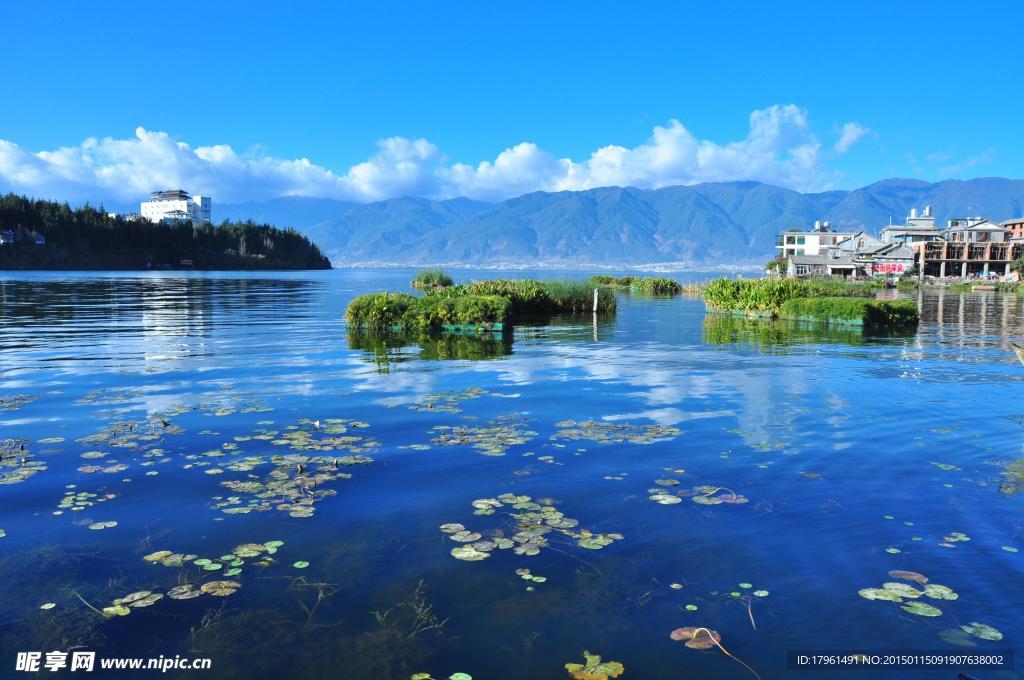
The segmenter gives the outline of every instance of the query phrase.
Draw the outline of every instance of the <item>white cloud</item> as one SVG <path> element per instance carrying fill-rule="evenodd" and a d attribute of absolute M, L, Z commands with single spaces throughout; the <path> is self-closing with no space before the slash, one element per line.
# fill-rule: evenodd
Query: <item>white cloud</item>
<path fill-rule="evenodd" d="M 528 141 L 505 149 L 493 161 L 449 163 L 440 150 L 428 140 L 394 137 L 380 140 L 374 155 L 338 174 L 305 158 L 282 160 L 255 148 L 241 155 L 228 145 L 193 147 L 162 132 L 137 128 L 133 139 L 90 138 L 75 146 L 31 153 L 10 141 L 0 139 L 0 189 L 65 200 L 134 202 L 154 189 L 181 186 L 224 202 L 265 199 L 287 195 L 326 197 L 366 202 L 398 196 L 452 197 L 463 196 L 495 201 L 533 191 L 574 190 L 613 185 L 649 188 L 714 181 L 756 180 L 803 190 L 823 189 L 835 174 L 825 167 L 825 156 L 803 109 L 793 105 L 777 105 L 751 113 L 746 138 L 725 145 L 698 138 L 676 119 L 655 127 L 650 138 L 636 147 L 604 146 L 582 161 L 556 157 Z M 845 123 L 833 151 L 842 154 L 869 131 L 856 123 Z"/>
<path fill-rule="evenodd" d="M 969 169 L 973 168 L 979 165 L 985 165 L 991 163 L 995 158 L 996 152 L 994 147 L 990 147 L 981 153 L 974 155 L 968 157 L 961 162 L 948 165 L 939 169 L 939 177 L 945 179 L 958 175 Z M 946 160 L 951 160 L 951 155 L 943 159 Z"/>
<path fill-rule="evenodd" d="M 842 155 L 848 152 L 853 146 L 870 132 L 870 129 L 856 122 L 847 122 L 841 126 L 839 133 L 839 137 L 832 150 L 838 155 Z"/>

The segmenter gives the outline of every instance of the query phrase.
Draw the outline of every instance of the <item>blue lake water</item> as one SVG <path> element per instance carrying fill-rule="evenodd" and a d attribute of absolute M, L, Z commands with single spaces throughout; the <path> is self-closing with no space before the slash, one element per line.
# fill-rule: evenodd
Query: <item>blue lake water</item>
<path fill-rule="evenodd" d="M 691 650 L 668 635 L 681 626 L 714 629 L 725 649 L 762 677 L 887 676 L 885 671 L 788 671 L 788 650 L 1007 652 L 1024 636 L 1024 469 L 1010 467 L 1024 455 L 1024 370 L 1008 343 L 1024 337 L 1024 300 L 1013 295 L 925 291 L 916 333 L 874 334 L 707 316 L 698 298 L 648 299 L 622 294 L 614 318 L 556 318 L 542 326 L 518 327 L 509 342 L 451 338 L 401 345 L 348 338 L 342 315 L 352 296 L 378 290 L 407 290 L 412 271 L 354 271 L 284 274 L 20 274 L 0 279 L 0 677 L 13 677 L 17 651 L 93 650 L 101 657 L 209 657 L 215 670 L 168 677 L 446 678 L 459 671 L 479 680 L 570 677 L 563 666 L 590 651 L 625 665 L 624 678 L 751 678 L 751 672 L 718 649 Z M 957 599 L 868 600 L 857 592 L 897 581 L 919 590 L 921 584 L 888 573 L 911 570 L 955 591 Z M 129 594 L 148 591 L 164 598 L 105 616 L 96 613 Z M 977 622 L 999 630 L 1001 642 L 955 631 Z M 970 670 L 973 677 L 1019 678 L 1018 671 Z M 948 670 L 901 672 L 900 677 L 956 677 Z M 456 560 L 452 549 L 475 544 L 480 558 Z M 497 272 L 459 272 L 457 278 L 499 276 Z"/>

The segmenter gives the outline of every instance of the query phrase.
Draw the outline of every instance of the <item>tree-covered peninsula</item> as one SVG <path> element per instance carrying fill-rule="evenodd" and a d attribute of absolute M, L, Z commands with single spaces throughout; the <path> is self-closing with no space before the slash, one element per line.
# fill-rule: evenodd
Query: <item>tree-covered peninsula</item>
<path fill-rule="evenodd" d="M 32 199 L 10 193 L 0 198 L 0 269 L 98 269 L 115 270 L 176 269 L 271 270 L 328 269 L 332 265 L 315 244 L 293 229 L 282 229 L 249 221 L 234 223 L 226 221 L 217 226 L 207 223 L 194 225 L 190 222 L 156 223 L 140 219 L 128 220 L 87 205 L 74 209 L 66 203 Z"/>

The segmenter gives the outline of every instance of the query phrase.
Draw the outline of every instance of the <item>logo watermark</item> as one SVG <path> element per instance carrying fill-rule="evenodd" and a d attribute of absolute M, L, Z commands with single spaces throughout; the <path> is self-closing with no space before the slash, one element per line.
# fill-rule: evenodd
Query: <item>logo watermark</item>
<path fill-rule="evenodd" d="M 100 657 L 97 664 L 97 656 L 95 652 L 83 651 L 61 652 L 63 651 L 34 652 L 18 652 L 15 663 L 15 671 L 32 673 L 43 671 L 55 672 L 59 671 L 84 672 L 91 672 L 98 668 L 102 670 L 151 670 L 163 672 L 189 670 L 208 670 L 212 668 L 212 660 L 208 658 L 166 657 L 162 655 L 158 657 Z"/>

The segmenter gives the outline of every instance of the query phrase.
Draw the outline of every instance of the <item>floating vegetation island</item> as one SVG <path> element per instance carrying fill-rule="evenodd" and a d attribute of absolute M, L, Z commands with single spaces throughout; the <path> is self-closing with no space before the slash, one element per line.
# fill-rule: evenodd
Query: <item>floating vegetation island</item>
<path fill-rule="evenodd" d="M 650 295 L 674 295 L 682 292 L 683 288 L 676 280 L 663 277 L 648 277 L 632 276 L 616 277 L 605 275 L 599 275 L 590 277 L 589 282 L 592 286 L 602 286 Z"/>
<path fill-rule="evenodd" d="M 858 326 L 902 326 L 918 323 L 917 303 L 912 300 L 874 300 L 878 285 L 874 282 L 849 282 L 837 280 L 799 279 L 722 279 L 710 282 L 704 289 L 703 298 L 709 310 L 740 315 Z"/>
<path fill-rule="evenodd" d="M 503 331 L 506 325 L 527 319 L 560 314 L 577 314 L 594 311 L 594 287 L 585 282 L 573 281 L 543 281 L 523 279 L 519 280 L 484 280 L 455 285 L 427 285 L 414 282 L 414 286 L 424 288 L 426 292 L 419 297 L 402 293 L 377 293 L 358 296 L 348 306 L 345 317 L 350 327 L 358 332 L 376 334 L 394 332 L 426 331 L 430 332 L 487 331 Z M 613 314 L 617 308 L 614 293 L 606 289 L 599 289 L 596 312 L 603 314 Z"/>

